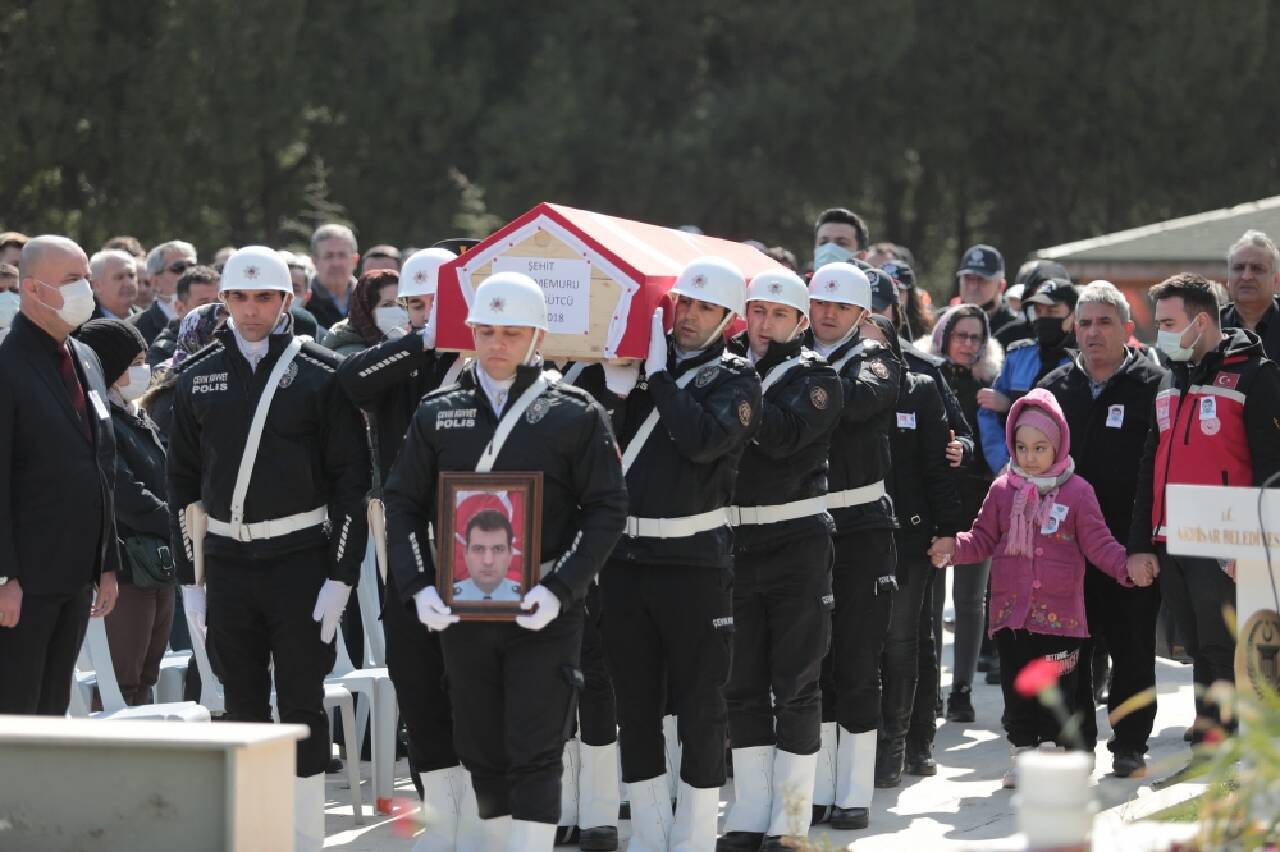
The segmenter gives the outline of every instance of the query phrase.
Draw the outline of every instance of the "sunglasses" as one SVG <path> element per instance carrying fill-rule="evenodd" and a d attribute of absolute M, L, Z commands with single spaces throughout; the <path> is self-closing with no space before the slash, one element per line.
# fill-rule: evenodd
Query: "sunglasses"
<path fill-rule="evenodd" d="M 180 275 L 195 264 L 194 262 L 184 261 L 178 261 L 171 264 L 167 267 L 167 271 L 176 275 Z"/>

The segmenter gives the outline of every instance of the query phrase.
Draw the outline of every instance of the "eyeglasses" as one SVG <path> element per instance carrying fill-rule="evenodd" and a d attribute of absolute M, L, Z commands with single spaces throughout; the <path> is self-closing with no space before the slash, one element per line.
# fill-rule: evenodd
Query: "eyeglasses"
<path fill-rule="evenodd" d="M 178 261 L 171 264 L 167 267 L 167 271 L 176 275 L 180 275 L 195 264 L 194 262 L 186 261 Z"/>
<path fill-rule="evenodd" d="M 979 347 L 985 340 L 985 336 L 981 334 L 969 334 L 958 332 L 953 332 L 950 338 L 958 342 L 972 344 Z"/>

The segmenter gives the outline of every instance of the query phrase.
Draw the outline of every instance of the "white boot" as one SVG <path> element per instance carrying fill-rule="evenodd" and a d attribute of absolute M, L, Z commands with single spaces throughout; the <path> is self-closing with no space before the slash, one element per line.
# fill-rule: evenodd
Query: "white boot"
<path fill-rule="evenodd" d="M 818 754 L 800 755 L 776 749 L 774 759 L 772 777 L 772 805 L 768 828 L 766 834 L 772 836 L 789 836 L 807 838 L 811 822 L 813 801 L 811 794 L 814 787 L 815 770 L 818 762 Z M 735 786 L 737 776 L 735 751 Z"/>
<path fill-rule="evenodd" d="M 712 852 L 716 844 L 719 797 L 719 788 L 694 788 L 680 781 L 676 809 L 669 847 L 670 852 Z"/>
<path fill-rule="evenodd" d="M 513 819 L 508 815 L 486 819 L 478 819 L 475 832 L 467 836 L 467 846 L 463 842 L 463 838 L 459 838 L 458 852 L 496 852 L 507 848 L 512 831 Z M 554 837 L 554 827 L 552 829 Z"/>
<path fill-rule="evenodd" d="M 459 809 L 457 827 L 457 852 L 488 852 L 496 847 L 488 845 L 489 839 L 486 835 L 486 826 L 495 820 L 480 820 L 476 798 L 470 775 L 463 766 L 455 767 L 459 802 Z"/>
<path fill-rule="evenodd" d="M 295 778 L 294 827 L 296 852 L 317 852 L 323 849 L 325 837 L 324 817 L 325 795 L 325 775 L 321 773 L 304 778 Z"/>
<path fill-rule="evenodd" d="M 668 715 L 663 717 L 663 728 L 665 747 L 665 755 L 669 788 L 669 797 L 672 802 L 676 801 L 682 758 L 682 749 L 679 739 L 678 732 L 677 715 Z"/>
<path fill-rule="evenodd" d="M 835 804 L 837 751 L 837 722 L 823 722 L 820 728 L 820 746 L 817 759 L 813 789 L 813 805 L 830 807 Z"/>
<path fill-rule="evenodd" d="M 725 833 L 734 831 L 764 834 L 769 824 L 770 805 L 774 784 L 774 746 L 761 747 L 735 748 L 731 751 L 734 774 L 734 800 L 726 817 L 724 828 Z"/>
<path fill-rule="evenodd" d="M 580 759 L 578 820 L 577 824 L 581 829 L 617 826 L 620 803 L 620 781 L 618 769 L 617 742 L 602 746 L 592 746 L 582 743 L 579 752 Z"/>
<path fill-rule="evenodd" d="M 837 752 L 836 794 L 835 806 L 842 808 L 870 808 L 874 787 L 874 771 L 877 747 L 877 730 L 856 733 L 840 728 Z"/>
<path fill-rule="evenodd" d="M 579 751 L 580 741 L 576 738 L 566 741 L 562 754 L 561 805 L 561 812 L 558 822 L 559 826 L 572 827 L 578 825 L 579 793 Z"/>
<path fill-rule="evenodd" d="M 554 848 L 556 826 L 550 824 L 520 820 L 510 820 L 510 828 L 506 848 L 510 852 L 538 852 L 542 850 L 549 852 Z"/>
<path fill-rule="evenodd" d="M 470 795 L 474 808 L 474 796 L 470 794 L 467 774 L 461 765 L 419 774 L 424 792 L 421 818 L 426 828 L 413 848 L 413 852 L 449 852 L 457 848 L 459 815 L 462 810 L 464 800 Z"/>
<path fill-rule="evenodd" d="M 668 779 L 665 774 L 651 779 L 627 784 L 627 792 L 630 804 L 632 836 L 627 846 L 628 852 L 668 852 L 673 823 Z"/>

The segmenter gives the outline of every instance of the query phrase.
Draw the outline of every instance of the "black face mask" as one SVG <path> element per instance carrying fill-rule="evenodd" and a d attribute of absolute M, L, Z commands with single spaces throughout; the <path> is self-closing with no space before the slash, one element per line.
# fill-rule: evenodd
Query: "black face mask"
<path fill-rule="evenodd" d="M 997 300 L 994 299 L 983 303 L 979 307 L 988 314 L 996 310 L 999 304 Z"/>
<path fill-rule="evenodd" d="M 1032 321 L 1036 341 L 1042 349 L 1049 350 L 1060 348 L 1067 338 L 1067 332 L 1064 327 L 1064 319 L 1056 317 L 1039 317 Z"/>

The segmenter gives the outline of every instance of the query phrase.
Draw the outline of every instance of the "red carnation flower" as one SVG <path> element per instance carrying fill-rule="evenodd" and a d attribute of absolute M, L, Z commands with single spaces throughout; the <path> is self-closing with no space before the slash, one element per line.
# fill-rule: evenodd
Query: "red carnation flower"
<path fill-rule="evenodd" d="M 1015 690 L 1019 695 L 1027 698 L 1039 695 L 1043 691 L 1056 685 L 1061 672 L 1061 664 L 1057 661 L 1042 657 L 1034 660 L 1027 664 L 1018 674 L 1014 683 Z"/>

